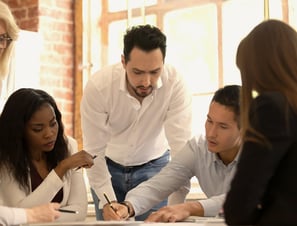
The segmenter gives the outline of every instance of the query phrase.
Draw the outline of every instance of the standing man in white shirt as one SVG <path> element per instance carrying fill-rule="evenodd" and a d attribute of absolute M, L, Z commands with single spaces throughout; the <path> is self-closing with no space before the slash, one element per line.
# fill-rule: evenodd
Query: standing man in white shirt
<path fill-rule="evenodd" d="M 234 85 L 230 85 L 220 89 L 215 93 L 210 104 L 205 125 L 205 135 L 200 135 L 189 140 L 185 146 L 159 174 L 148 180 L 127 193 L 125 201 L 121 204 L 113 203 L 114 212 L 107 205 L 104 209 L 104 220 L 121 220 L 130 217 L 140 215 L 152 206 L 162 200 L 195 175 L 198 180 L 201 188 L 207 197 L 205 200 L 191 201 L 180 204 L 166 206 L 153 213 L 146 219 L 147 221 L 168 222 L 182 221 L 190 216 L 216 216 L 221 209 L 231 181 L 235 173 L 241 146 L 241 140 L 239 120 L 240 116 L 240 86 Z"/>
<path fill-rule="evenodd" d="M 191 107 L 191 94 L 187 88 L 184 81 L 174 68 L 168 65 L 164 64 L 166 52 L 166 36 L 156 27 L 149 25 L 140 25 L 129 28 L 124 36 L 124 48 L 121 63 L 103 68 L 91 77 L 85 87 L 81 104 L 81 114 L 84 150 L 98 156 L 94 162 L 94 166 L 87 172 L 96 207 L 98 207 L 97 197 L 100 201 L 100 209 L 107 203 L 103 194 L 107 194 L 111 201 L 124 201 L 127 192 L 142 182 L 147 180 L 157 173 L 168 163 L 170 156 L 182 148 L 191 136 L 192 111 Z M 167 204 L 165 196 L 164 201 L 142 216 L 137 217 L 136 220 L 144 220 L 149 213 Z M 98 208 L 96 209 L 97 219 L 103 219 Z"/>

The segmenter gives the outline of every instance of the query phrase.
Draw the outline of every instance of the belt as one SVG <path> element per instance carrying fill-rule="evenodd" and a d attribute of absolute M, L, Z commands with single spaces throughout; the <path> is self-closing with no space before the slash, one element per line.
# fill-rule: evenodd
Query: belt
<path fill-rule="evenodd" d="M 120 164 L 115 162 L 109 158 L 107 157 L 105 157 L 106 161 L 107 164 L 115 167 L 121 169 L 128 170 L 140 168 L 145 166 L 149 164 L 154 162 L 155 161 L 159 159 L 160 158 L 155 159 L 152 160 L 146 163 L 140 165 L 130 166 L 124 166 Z M 162 157 L 164 156 L 159 157 L 161 158 Z"/>

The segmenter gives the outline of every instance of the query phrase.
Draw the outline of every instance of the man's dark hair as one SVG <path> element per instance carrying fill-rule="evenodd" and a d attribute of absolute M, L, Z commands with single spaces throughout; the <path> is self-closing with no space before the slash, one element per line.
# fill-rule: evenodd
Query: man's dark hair
<path fill-rule="evenodd" d="M 215 93 L 211 101 L 212 102 L 214 101 L 231 109 L 234 113 L 236 118 L 235 118 L 238 123 L 239 128 L 240 126 L 240 94 L 241 86 L 237 85 L 227 85 L 222 88 L 218 89 Z"/>
<path fill-rule="evenodd" d="M 148 52 L 155 49 L 160 48 L 161 51 L 163 56 L 163 61 L 164 61 L 166 53 L 166 36 L 162 33 L 160 29 L 151 25 L 137 25 L 139 26 L 134 26 L 128 29 L 127 30 L 125 35 L 124 36 L 124 47 L 123 52 L 125 59 L 127 63 L 130 59 L 130 54 L 133 48 L 136 47 L 140 49 Z"/>

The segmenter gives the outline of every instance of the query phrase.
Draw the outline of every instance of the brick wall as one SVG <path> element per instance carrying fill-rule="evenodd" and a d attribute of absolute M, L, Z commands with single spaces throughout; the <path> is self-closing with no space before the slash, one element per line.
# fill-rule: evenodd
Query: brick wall
<path fill-rule="evenodd" d="M 74 65 L 74 11 L 73 0 L 4 0 L 10 7 L 20 28 L 24 30 L 32 31 L 40 33 L 43 39 L 42 51 L 40 57 L 41 68 L 40 69 L 40 87 L 51 94 L 55 99 L 63 116 L 63 120 L 65 127 L 66 134 L 73 136 L 74 126 L 73 124 L 74 118 Z"/>

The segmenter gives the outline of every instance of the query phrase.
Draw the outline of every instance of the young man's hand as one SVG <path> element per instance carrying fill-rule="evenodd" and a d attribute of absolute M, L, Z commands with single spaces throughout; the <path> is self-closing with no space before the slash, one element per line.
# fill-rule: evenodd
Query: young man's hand
<path fill-rule="evenodd" d="M 128 208 L 126 206 L 116 202 L 112 202 L 111 204 L 113 208 L 111 208 L 111 207 L 108 203 L 103 206 L 103 216 L 104 220 L 116 220 L 120 221 L 121 220 L 125 220 L 129 218 Z"/>
<path fill-rule="evenodd" d="M 198 202 L 187 202 L 185 203 L 179 204 L 163 207 L 161 208 L 157 211 L 149 215 L 145 222 L 176 222 L 185 220 L 187 217 L 192 216 L 204 216 L 204 211 L 202 205 Z"/>

